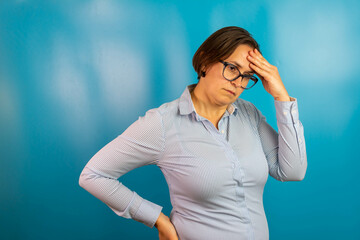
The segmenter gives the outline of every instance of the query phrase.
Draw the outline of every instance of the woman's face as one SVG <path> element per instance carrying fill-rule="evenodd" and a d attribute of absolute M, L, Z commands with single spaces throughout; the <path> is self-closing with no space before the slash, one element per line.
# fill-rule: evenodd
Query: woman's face
<path fill-rule="evenodd" d="M 240 96 L 244 89 L 240 87 L 241 82 L 241 78 L 236 79 L 236 80 L 231 82 L 225 79 L 222 74 L 224 66 L 222 62 L 217 62 L 219 63 L 215 63 L 207 69 L 205 77 L 202 77 L 200 81 L 203 87 L 205 95 L 210 102 L 215 105 L 222 106 L 227 106 L 232 103 Z M 238 68 L 242 74 L 254 74 L 253 70 L 250 68 L 249 63 L 250 63 L 247 59 L 250 50 L 251 51 L 255 49 L 247 45 L 239 45 L 231 55 L 223 61 L 231 63 L 238 67 Z"/>

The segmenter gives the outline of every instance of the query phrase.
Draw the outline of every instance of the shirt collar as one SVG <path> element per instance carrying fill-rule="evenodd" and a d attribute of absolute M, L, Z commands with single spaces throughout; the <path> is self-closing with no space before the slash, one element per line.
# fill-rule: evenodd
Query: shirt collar
<path fill-rule="evenodd" d="M 193 85 L 188 85 L 182 94 L 179 100 L 179 111 L 181 115 L 187 115 L 193 113 L 193 112 L 196 113 L 194 106 L 192 101 L 190 92 L 195 88 L 197 84 L 191 84 Z M 238 110 L 234 103 L 233 103 L 229 105 L 227 109 L 228 114 L 223 115 L 225 116 L 229 114 L 229 115 L 236 114 L 237 110 Z"/>

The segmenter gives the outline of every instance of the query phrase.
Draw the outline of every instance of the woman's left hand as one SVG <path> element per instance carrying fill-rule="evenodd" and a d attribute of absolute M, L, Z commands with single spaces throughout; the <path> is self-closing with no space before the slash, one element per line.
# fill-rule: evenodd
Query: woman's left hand
<path fill-rule="evenodd" d="M 284 85 L 279 75 L 277 67 L 270 64 L 268 62 L 260 53 L 257 49 L 252 50 L 254 51 L 249 51 L 247 58 L 250 62 L 250 68 L 254 70 L 260 79 L 266 91 L 273 96 L 275 100 L 284 101 L 290 101 L 290 98 Z"/>

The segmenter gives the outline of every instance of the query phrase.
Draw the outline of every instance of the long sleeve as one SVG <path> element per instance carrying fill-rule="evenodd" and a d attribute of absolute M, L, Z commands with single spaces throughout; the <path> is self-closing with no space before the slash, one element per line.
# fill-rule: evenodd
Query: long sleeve
<path fill-rule="evenodd" d="M 258 123 L 258 130 L 264 152 L 265 153 L 269 168 L 269 172 L 271 176 L 280 181 L 299 181 L 303 179 L 305 175 L 307 167 L 307 159 L 303 126 L 299 119 L 297 100 L 298 99 L 292 98 L 292 101 L 286 102 L 275 100 L 276 116 L 277 119 L 278 133 L 267 123 L 265 118 L 257 109 L 259 122 Z"/>
<path fill-rule="evenodd" d="M 159 113 L 154 110 L 149 110 L 144 117 L 141 117 L 128 128 L 124 133 L 120 135 L 105 146 L 91 158 L 84 168 L 79 179 L 79 185 L 106 204 L 118 215 L 126 218 L 130 218 L 143 223 L 152 228 L 161 212 L 162 207 L 144 199 L 135 192 L 129 189 L 116 179 L 134 169 L 142 166 L 156 163 L 160 157 L 164 147 L 164 139 L 162 119 Z"/>

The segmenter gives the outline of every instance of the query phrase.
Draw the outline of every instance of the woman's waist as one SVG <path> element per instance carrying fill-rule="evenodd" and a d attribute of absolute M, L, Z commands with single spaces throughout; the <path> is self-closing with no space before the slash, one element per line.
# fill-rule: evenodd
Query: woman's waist
<path fill-rule="evenodd" d="M 214 226 L 223 223 L 227 224 L 228 223 L 245 224 L 251 222 L 249 211 L 247 209 L 233 208 L 226 208 L 210 209 L 198 206 L 195 208 L 185 207 L 179 208 L 175 208 L 171 211 L 170 215 L 170 219 L 179 218 L 185 221 L 195 223 L 204 224 L 205 221 L 207 225 L 208 224 L 213 224 Z"/>
<path fill-rule="evenodd" d="M 205 217 L 204 215 L 193 217 L 176 211 L 172 211 L 170 219 L 174 226 L 178 234 L 180 240 L 201 240 L 205 239 L 209 240 L 214 239 L 214 240 L 225 239 L 248 239 L 248 234 L 252 226 L 250 221 L 240 221 L 240 219 L 236 218 L 226 215 L 215 215 L 213 216 L 209 215 Z"/>

